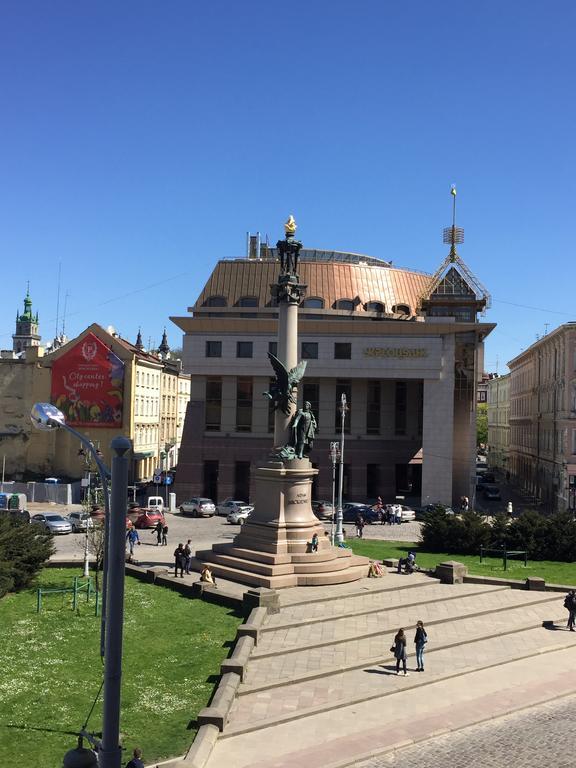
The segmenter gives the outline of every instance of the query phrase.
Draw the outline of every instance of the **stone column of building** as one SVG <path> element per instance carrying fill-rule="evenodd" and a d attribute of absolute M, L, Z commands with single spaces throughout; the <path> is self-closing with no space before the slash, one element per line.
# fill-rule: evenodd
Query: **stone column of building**
<path fill-rule="evenodd" d="M 422 499 L 424 504 L 439 502 L 450 506 L 453 501 L 452 481 L 453 477 L 453 433 L 454 413 L 453 374 L 449 374 L 450 367 L 446 366 L 442 378 L 432 380 L 424 379 L 423 431 L 422 440 L 423 451 L 422 480 Z"/>

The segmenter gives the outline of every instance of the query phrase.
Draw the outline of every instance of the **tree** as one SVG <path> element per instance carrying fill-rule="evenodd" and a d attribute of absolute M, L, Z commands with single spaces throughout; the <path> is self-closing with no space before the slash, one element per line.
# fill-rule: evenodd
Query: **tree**
<path fill-rule="evenodd" d="M 488 442 L 488 426 L 487 403 L 481 403 L 477 405 L 477 414 L 476 418 L 477 428 L 477 446 L 484 445 Z"/>
<path fill-rule="evenodd" d="M 0 597 L 11 591 L 19 591 L 29 586 L 43 565 L 54 552 L 54 546 L 51 534 L 28 522 L 14 515 L 4 512 L 0 516 Z"/>

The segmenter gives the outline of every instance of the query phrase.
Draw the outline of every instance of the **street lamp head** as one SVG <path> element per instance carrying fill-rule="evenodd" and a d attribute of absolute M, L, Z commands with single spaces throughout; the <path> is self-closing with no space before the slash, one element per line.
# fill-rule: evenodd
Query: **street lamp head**
<path fill-rule="evenodd" d="M 57 429 L 65 424 L 65 416 L 60 410 L 50 403 L 36 403 L 32 408 L 30 416 L 33 425 L 38 429 L 46 431 Z"/>
<path fill-rule="evenodd" d="M 93 750 L 84 748 L 82 744 L 82 738 L 80 737 L 76 748 L 68 751 L 64 757 L 63 762 L 63 768 L 98 768 L 98 758 Z"/>

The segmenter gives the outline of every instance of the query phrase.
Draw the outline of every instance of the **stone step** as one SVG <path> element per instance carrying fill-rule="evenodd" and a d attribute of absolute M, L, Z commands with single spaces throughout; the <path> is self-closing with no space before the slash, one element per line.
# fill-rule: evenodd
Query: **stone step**
<path fill-rule="evenodd" d="M 442 606 L 431 604 L 414 608 L 401 606 L 396 609 L 396 614 L 389 612 L 383 614 L 382 623 L 374 630 L 362 636 L 361 631 L 351 635 L 348 630 L 340 638 L 334 630 L 334 621 L 325 628 L 319 627 L 324 636 L 312 643 L 303 636 L 298 637 L 289 630 L 281 633 L 281 640 L 274 647 L 258 646 L 249 663 L 244 684 L 239 691 L 240 696 L 250 692 L 339 673 L 343 669 L 356 669 L 375 663 L 389 656 L 388 648 L 398 627 L 414 627 L 417 620 L 423 619 L 425 626 L 447 625 L 460 634 L 467 621 L 479 621 L 482 625 L 490 622 L 504 629 L 517 617 L 519 626 L 526 626 L 521 617 L 530 611 L 541 621 L 549 617 L 552 607 L 556 608 L 558 601 L 557 595 L 539 593 L 539 597 L 523 600 L 519 599 L 530 594 L 506 589 L 502 594 L 498 594 L 499 605 L 480 610 L 466 596 L 449 602 L 450 615 L 445 611 L 442 615 Z M 377 621 L 379 616 L 369 616 L 370 621 Z M 492 596 L 486 594 L 486 600 L 491 600 Z"/>
<path fill-rule="evenodd" d="M 311 679 L 305 682 L 284 684 L 266 692 L 242 692 L 232 708 L 229 721 L 224 733 L 225 737 L 257 730 L 324 712 L 345 707 L 368 700 L 393 695 L 408 688 L 417 688 L 477 671 L 575 646 L 571 635 L 565 632 L 561 638 L 531 621 L 509 632 L 501 632 L 472 637 L 466 643 L 447 643 L 425 652 L 426 673 L 413 672 L 410 680 L 395 675 L 395 661 L 391 655 L 358 669 L 335 672 L 328 681 L 325 677 Z M 410 654 L 407 667 L 414 669 L 414 655 Z M 259 717 L 258 711 L 266 713 Z"/>

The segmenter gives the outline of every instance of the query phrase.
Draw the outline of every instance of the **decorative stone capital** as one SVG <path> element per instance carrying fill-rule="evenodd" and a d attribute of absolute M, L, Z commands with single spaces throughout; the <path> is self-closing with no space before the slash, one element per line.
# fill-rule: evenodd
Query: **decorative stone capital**
<path fill-rule="evenodd" d="M 271 293 L 278 303 L 285 303 L 293 305 L 299 305 L 302 300 L 306 295 L 307 285 L 299 283 L 295 276 L 281 275 L 277 283 L 271 285 Z"/>

